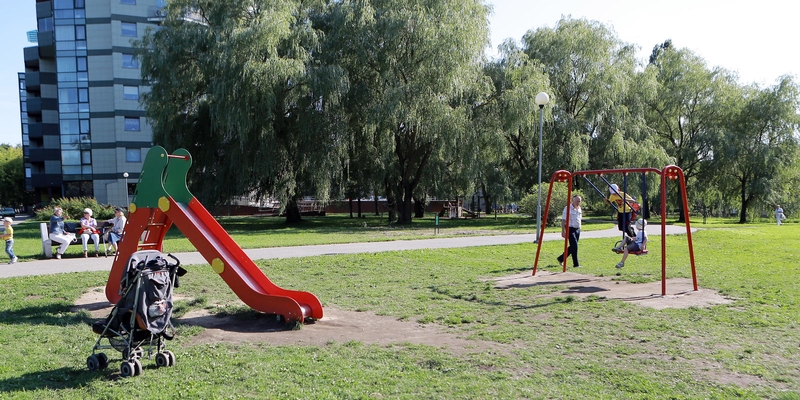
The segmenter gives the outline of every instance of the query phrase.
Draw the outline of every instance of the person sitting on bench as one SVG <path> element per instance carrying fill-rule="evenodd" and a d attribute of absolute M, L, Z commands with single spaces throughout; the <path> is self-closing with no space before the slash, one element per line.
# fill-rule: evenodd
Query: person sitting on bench
<path fill-rule="evenodd" d="M 108 239 L 114 250 L 115 254 L 118 252 L 118 247 L 117 242 L 121 239 L 124 228 L 127 221 L 122 208 L 117 206 L 115 209 L 115 217 L 106 222 L 113 224 L 112 228 L 108 235 Z"/>
<path fill-rule="evenodd" d="M 100 240 L 99 235 L 99 231 L 97 228 L 97 222 L 93 217 L 93 212 L 89 207 L 84 210 L 84 216 L 80 221 L 81 228 L 79 232 L 82 242 L 84 258 L 88 258 L 88 242 L 90 238 L 94 241 L 95 253 L 95 257 L 99 257 L 99 244 Z"/>
<path fill-rule="evenodd" d="M 51 241 L 57 242 L 60 244 L 55 257 L 56 259 L 60 259 L 70 244 L 75 238 L 75 234 L 67 232 L 66 233 L 64 221 L 68 216 L 63 216 L 63 209 L 60 207 L 54 207 L 54 214 L 50 217 L 49 230 L 49 237 Z"/>

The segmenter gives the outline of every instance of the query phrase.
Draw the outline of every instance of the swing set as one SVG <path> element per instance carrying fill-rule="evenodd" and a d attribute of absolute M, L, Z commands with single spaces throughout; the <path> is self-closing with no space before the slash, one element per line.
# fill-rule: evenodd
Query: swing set
<path fill-rule="evenodd" d="M 650 168 L 638 168 L 591 170 L 574 172 L 563 170 L 556 171 L 551 177 L 548 193 L 543 215 L 548 215 L 552 194 L 554 182 L 566 182 L 568 187 L 567 196 L 567 204 L 572 197 L 573 185 L 573 179 L 578 176 L 583 178 L 606 200 L 604 193 L 588 180 L 586 176 L 598 176 L 624 201 L 623 210 L 628 209 L 635 211 L 633 202 L 626 198 L 627 188 L 627 175 L 633 173 L 641 173 L 643 177 L 642 183 L 644 196 L 646 199 L 646 182 L 645 173 L 657 173 L 660 177 L 661 211 L 661 254 L 662 296 L 666 295 L 666 225 L 667 203 L 666 198 L 668 181 L 677 181 L 680 187 L 683 215 L 685 222 L 694 291 L 698 291 L 697 277 L 694 258 L 685 179 L 682 169 L 672 164 L 662 169 Z M 616 191 L 603 175 L 615 173 L 622 173 L 624 179 L 622 192 Z M 532 273 L 532 277 L 536 275 L 544 232 L 543 228 L 537 239 L 537 249 Z M 567 259 L 568 237 L 564 239 L 563 259 L 562 264 L 563 272 L 567 271 L 566 263 Z M 570 213 L 567 212 L 565 224 L 569 226 Z M 619 212 L 617 205 L 612 202 L 612 206 Z M 631 218 L 628 224 L 636 218 Z"/>

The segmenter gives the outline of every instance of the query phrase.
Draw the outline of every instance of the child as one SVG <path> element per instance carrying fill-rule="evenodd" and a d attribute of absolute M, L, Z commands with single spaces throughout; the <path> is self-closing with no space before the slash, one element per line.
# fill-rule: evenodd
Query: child
<path fill-rule="evenodd" d="M 635 226 L 637 231 L 635 238 L 626 235 L 623 245 L 623 255 L 621 261 L 615 267 L 619 269 L 624 267 L 624 263 L 630 252 L 637 252 L 646 250 L 647 239 L 648 240 L 645 228 L 647 224 L 646 220 L 641 218 L 636 221 Z"/>
<path fill-rule="evenodd" d="M 18 260 L 13 251 L 13 246 L 14 242 L 13 235 L 13 228 L 11 225 L 12 219 L 9 217 L 3 217 L 3 223 L 5 227 L 5 232 L 2 236 L 2 239 L 6 242 L 5 249 L 6 253 L 9 255 L 10 259 L 9 264 L 15 264 Z"/>

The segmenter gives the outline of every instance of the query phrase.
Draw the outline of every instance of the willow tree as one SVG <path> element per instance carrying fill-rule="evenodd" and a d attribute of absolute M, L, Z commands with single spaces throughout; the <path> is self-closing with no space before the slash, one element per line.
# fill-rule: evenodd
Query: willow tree
<path fill-rule="evenodd" d="M 499 200 L 509 200 L 514 196 L 520 198 L 521 194 L 529 190 L 537 183 L 538 169 L 539 129 L 540 109 L 534 100 L 538 92 L 551 92 L 547 76 L 543 71 L 543 66 L 536 60 L 532 60 L 510 39 L 501 44 L 499 58 L 484 65 L 484 72 L 491 81 L 491 93 L 477 109 L 476 127 L 486 130 L 481 147 L 482 153 L 477 162 L 482 164 L 481 187 L 489 198 L 495 197 Z M 549 106 L 545 111 L 550 114 Z"/>
<path fill-rule="evenodd" d="M 637 133 L 638 122 L 627 110 L 627 95 L 635 75 L 636 63 L 634 46 L 621 41 L 613 30 L 598 22 L 567 17 L 562 19 L 552 28 L 541 28 L 527 32 L 522 39 L 524 51 L 532 59 L 542 63 L 552 89 L 551 97 L 552 125 L 546 128 L 545 140 L 546 170 L 550 173 L 557 169 L 583 169 L 589 166 L 614 167 L 624 162 L 623 144 L 631 132 Z M 591 146 L 600 146 L 593 152 Z"/>
<path fill-rule="evenodd" d="M 303 195 L 327 196 L 331 178 L 331 171 L 335 171 L 336 137 L 328 131 L 324 111 L 338 96 L 341 75 L 335 67 L 328 67 L 314 61 L 314 55 L 319 47 L 319 34 L 310 24 L 310 14 L 320 10 L 316 1 L 228 0 L 176 0 L 168 2 L 167 18 L 161 29 L 149 32 L 138 45 L 143 78 L 150 82 L 152 90 L 142 97 L 154 134 L 154 142 L 168 148 L 185 147 L 193 154 L 196 166 L 190 171 L 189 184 L 202 200 L 218 204 L 240 195 L 277 198 L 284 207 L 289 222 L 300 220 L 297 202 Z"/>
<path fill-rule="evenodd" d="M 800 106 L 800 89 L 790 76 L 781 78 L 776 85 L 762 89 L 754 86 L 742 88 L 735 115 L 726 121 L 726 128 L 714 151 L 714 159 L 719 177 L 718 181 L 722 189 L 738 196 L 740 209 L 739 222 L 744 224 L 747 220 L 747 211 L 752 210 L 755 202 L 765 203 L 780 196 L 781 180 L 788 175 L 784 171 L 795 161 L 798 154 L 798 143 L 795 135 L 799 127 L 798 110 Z"/>
<path fill-rule="evenodd" d="M 479 79 L 479 66 L 483 48 L 488 42 L 488 8 L 479 0 L 443 0 L 434 2 L 418 0 L 372 0 L 350 1 L 334 1 L 325 32 L 330 44 L 325 51 L 336 51 L 337 62 L 347 70 L 350 88 L 359 91 L 348 94 L 355 97 L 346 112 L 358 114 L 361 123 L 350 127 L 358 130 L 357 137 L 374 148 L 368 150 L 380 158 L 373 166 L 381 169 L 389 203 L 395 200 L 400 223 L 410 223 L 412 219 L 412 200 L 428 169 L 436 164 L 464 158 L 463 152 L 473 147 L 475 130 L 468 129 L 470 114 L 469 92 Z"/>
<path fill-rule="evenodd" d="M 711 168 L 715 155 L 714 144 L 719 143 L 728 120 L 732 117 L 736 108 L 734 102 L 737 98 L 735 77 L 729 72 L 721 68 L 708 68 L 704 60 L 687 49 L 677 49 L 668 41 L 654 49 L 650 64 L 645 68 L 644 86 L 650 89 L 641 92 L 645 103 L 644 115 L 648 125 L 667 154 L 674 159 L 675 164 L 683 169 L 689 186 L 701 186 L 702 181 L 711 176 Z M 684 220 L 684 215 L 681 211 L 679 221 Z M 682 207 L 682 203 L 678 202 L 678 207 Z"/>

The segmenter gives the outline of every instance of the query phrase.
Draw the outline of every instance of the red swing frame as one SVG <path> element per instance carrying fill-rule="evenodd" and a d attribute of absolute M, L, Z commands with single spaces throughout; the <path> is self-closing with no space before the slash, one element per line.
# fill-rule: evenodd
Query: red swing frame
<path fill-rule="evenodd" d="M 694 291 L 699 291 L 693 249 L 685 177 L 681 168 L 674 165 L 669 165 L 660 170 L 655 168 L 637 168 L 615 169 L 592 170 L 573 172 L 562 170 L 554 172 L 551 178 L 545 207 L 543 215 L 548 215 L 554 182 L 566 182 L 568 186 L 567 199 L 569 203 L 572 197 L 573 183 L 573 178 L 577 176 L 594 175 L 600 175 L 616 173 L 626 174 L 631 173 L 645 173 L 650 172 L 658 174 L 661 179 L 660 185 L 661 195 L 661 228 L 662 266 L 661 270 L 662 280 L 662 296 L 666 295 L 666 213 L 667 209 L 666 200 L 666 185 L 668 180 L 678 181 L 681 189 L 682 205 L 685 222 Z M 532 276 L 536 275 L 543 237 L 545 229 L 541 229 L 537 241 L 537 249 L 532 272 Z M 563 272 L 567 271 L 567 259 L 568 237 L 564 239 L 564 255 L 562 263 Z M 570 213 L 567 213 L 565 224 L 569 226 Z"/>

